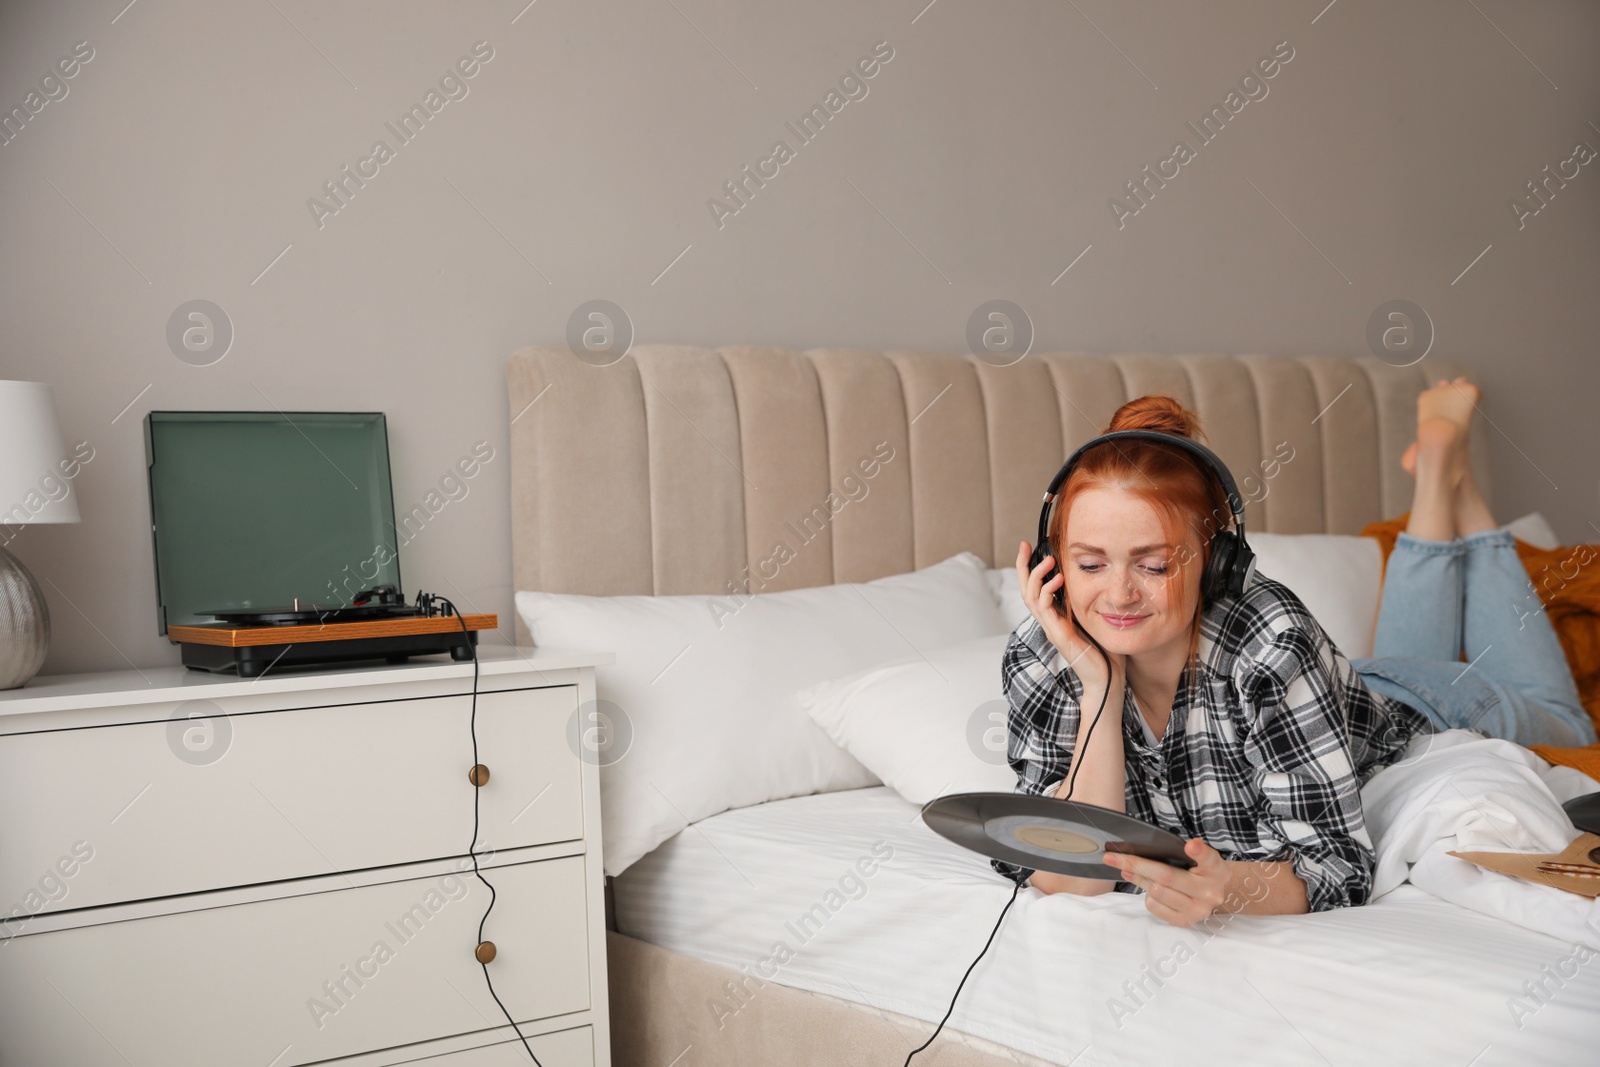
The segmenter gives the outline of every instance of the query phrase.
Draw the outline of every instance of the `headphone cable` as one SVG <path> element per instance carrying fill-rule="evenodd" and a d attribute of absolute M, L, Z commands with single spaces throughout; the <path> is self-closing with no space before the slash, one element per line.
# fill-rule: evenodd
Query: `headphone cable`
<path fill-rule="evenodd" d="M 906 1058 L 903 1067 L 909 1067 L 912 1058 L 932 1044 L 953 1012 L 958 997 L 967 980 L 994 940 L 1007 913 L 1020 892 L 1023 883 L 1018 881 L 1014 883 L 1013 893 L 1003 909 L 983 948 L 967 969 L 951 999 L 949 1007 L 933 1033 L 923 1044 L 910 1052 Z"/>
<path fill-rule="evenodd" d="M 473 681 L 469 727 L 471 736 L 474 771 L 479 765 L 476 726 L 477 699 L 479 687 L 479 663 L 476 646 L 469 633 L 464 617 L 447 598 L 435 596 L 430 601 L 439 604 L 444 614 L 455 616 L 460 623 L 464 641 L 471 652 L 473 665 Z M 475 785 L 473 796 L 473 830 L 469 852 L 475 876 L 489 890 L 490 898 L 479 923 L 477 942 L 482 946 L 485 926 L 496 901 L 496 888 L 486 879 L 479 867 L 476 848 L 480 829 L 479 799 L 482 785 Z M 479 960 L 488 990 L 535 1065 L 542 1067 L 526 1038 L 495 990 L 486 962 Z"/>
<path fill-rule="evenodd" d="M 1001 911 L 985 945 L 966 970 L 952 997 L 946 1012 L 934 1031 L 926 1041 L 908 1054 L 902 1067 L 908 1067 L 913 1057 L 931 1045 L 941 1031 L 953 1012 L 957 999 L 968 978 L 991 946 L 1010 908 L 1015 901 L 1023 885 L 1023 881 L 1015 881 L 1012 895 Z M 1110 684 L 1110 670 L 1109 657 L 1103 648 L 1073 616 L 1068 616 L 1101 655 L 1107 667 L 1107 681 L 1100 705 L 1084 737 L 1082 751 L 1086 751 L 1094 729 L 1100 719 L 1109 696 Z M 1081 755 L 1069 778 L 1066 796 L 1061 799 L 1069 799 L 1075 786 L 1075 779 L 1084 759 Z"/>
<path fill-rule="evenodd" d="M 1109 696 L 1111 676 L 1109 656 L 1101 645 L 1073 615 L 1070 619 L 1101 656 L 1107 670 L 1106 684 L 1099 707 L 1084 736 L 1082 752 L 1086 753 L 1095 727 L 1098 723 L 1105 708 Z M 1062 800 L 1069 800 L 1075 787 L 1075 781 L 1084 761 L 1081 754 L 1069 778 L 1067 791 Z"/>

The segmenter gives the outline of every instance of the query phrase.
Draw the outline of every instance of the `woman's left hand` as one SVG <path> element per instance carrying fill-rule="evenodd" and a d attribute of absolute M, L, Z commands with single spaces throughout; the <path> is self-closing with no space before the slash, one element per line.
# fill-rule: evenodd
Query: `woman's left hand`
<path fill-rule="evenodd" d="M 1232 875 L 1230 864 L 1213 848 L 1200 838 L 1187 840 L 1184 847 L 1186 854 L 1197 863 L 1195 867 L 1185 870 L 1158 861 L 1136 856 L 1108 852 L 1104 856 L 1105 862 L 1121 869 L 1121 878 L 1145 890 L 1147 909 L 1157 917 L 1175 926 L 1188 927 L 1209 917 L 1226 898 Z"/>

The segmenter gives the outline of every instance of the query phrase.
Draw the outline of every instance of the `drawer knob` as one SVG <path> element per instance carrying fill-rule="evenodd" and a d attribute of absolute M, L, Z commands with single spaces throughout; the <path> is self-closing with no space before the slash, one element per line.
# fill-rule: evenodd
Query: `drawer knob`
<path fill-rule="evenodd" d="M 471 768 L 468 775 L 470 783 L 477 787 L 482 787 L 489 781 L 490 773 L 486 765 L 478 764 Z"/>
<path fill-rule="evenodd" d="M 479 944 L 475 951 L 475 957 L 482 964 L 487 965 L 495 959 L 496 955 L 496 948 L 493 942 L 489 941 L 484 941 Z"/>

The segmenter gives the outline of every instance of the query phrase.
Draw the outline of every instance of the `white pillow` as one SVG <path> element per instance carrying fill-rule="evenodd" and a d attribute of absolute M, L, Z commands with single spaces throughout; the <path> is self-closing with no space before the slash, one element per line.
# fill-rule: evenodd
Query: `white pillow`
<path fill-rule="evenodd" d="M 1514 536 L 1536 547 L 1550 551 L 1560 546 L 1559 540 L 1553 529 L 1540 512 L 1533 512 L 1507 525 Z"/>
<path fill-rule="evenodd" d="M 820 682 L 976 637 L 1007 632 L 985 581 L 983 560 L 967 552 L 926 569 L 873 581 L 747 596 L 582 596 L 519 591 L 515 602 L 537 645 L 557 649 L 615 651 L 616 664 L 596 669 L 598 708 L 581 708 L 583 729 L 591 728 L 595 709 L 614 721 L 600 751 L 585 746 L 583 756 L 601 762 L 603 868 L 614 876 L 678 831 L 720 811 L 791 796 L 879 784 L 870 771 L 833 743 L 799 708 L 794 693 Z"/>
<path fill-rule="evenodd" d="M 798 703 L 829 736 L 904 798 L 918 806 L 942 794 L 979 791 L 1013 792 L 1018 780 L 1006 761 L 1007 705 L 1001 683 L 1001 660 L 1009 632 L 970 640 L 927 653 L 926 657 L 877 668 L 817 685 L 798 694 Z"/>
<path fill-rule="evenodd" d="M 1382 578 L 1382 552 L 1375 538 L 1350 535 L 1301 534 L 1293 535 L 1247 532 L 1246 539 L 1256 555 L 1257 572 L 1286 586 L 1297 595 L 1347 659 L 1371 657 Z"/>
<path fill-rule="evenodd" d="M 1019 588 L 1015 566 L 987 570 L 987 579 L 1002 616 L 1013 630 L 1030 615 Z"/>

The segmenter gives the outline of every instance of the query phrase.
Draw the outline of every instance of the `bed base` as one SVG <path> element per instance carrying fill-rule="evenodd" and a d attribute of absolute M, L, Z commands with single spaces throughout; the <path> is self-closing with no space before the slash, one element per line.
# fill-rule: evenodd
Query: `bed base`
<path fill-rule="evenodd" d="M 758 986 L 741 973 L 608 930 L 608 960 L 613 1064 L 617 1067 L 817 1067 L 900 1067 L 909 1051 L 924 1042 L 934 1027 L 925 1021 L 770 982 Z M 934 1043 L 912 1061 L 920 1067 L 1052 1067 L 1049 1061 L 946 1027 Z M 741 1004 L 729 992 L 743 981 L 748 991 Z M 719 1014 L 712 1006 L 718 1003 L 739 1010 Z"/>

